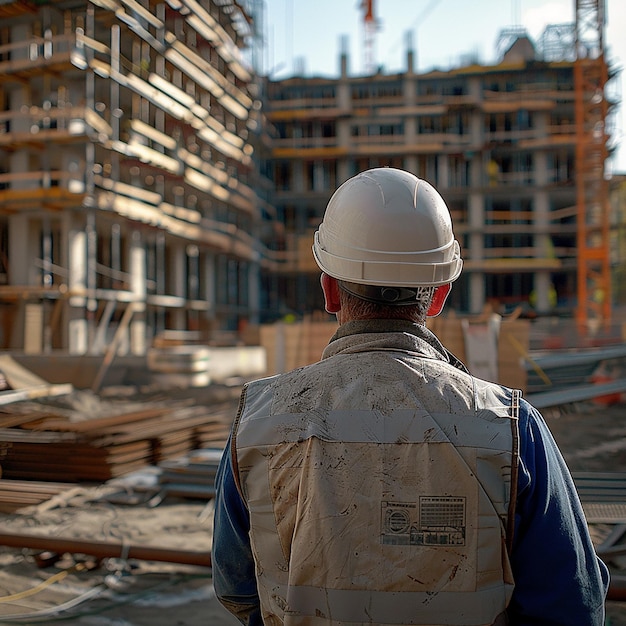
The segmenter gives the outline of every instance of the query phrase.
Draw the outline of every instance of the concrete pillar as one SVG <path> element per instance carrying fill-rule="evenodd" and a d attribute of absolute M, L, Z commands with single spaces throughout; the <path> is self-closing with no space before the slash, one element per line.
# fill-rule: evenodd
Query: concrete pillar
<path fill-rule="evenodd" d="M 341 81 L 337 85 L 337 106 L 341 109 L 347 111 L 351 110 L 351 100 L 350 83 Z"/>
<path fill-rule="evenodd" d="M 470 193 L 468 211 L 469 209 L 468 223 L 470 228 L 469 243 L 469 249 L 465 257 L 481 265 L 484 258 L 484 240 L 483 236 L 484 216 L 484 198 L 482 194 L 478 193 Z M 483 270 L 470 274 L 469 281 L 470 294 L 469 299 L 469 307 L 471 313 L 480 313 L 484 307 L 485 301 L 485 292 L 484 275 Z"/>
<path fill-rule="evenodd" d="M 470 139 L 472 148 L 477 149 L 484 145 L 484 115 L 478 107 L 470 115 Z M 470 78 L 468 81 L 468 92 L 476 104 L 480 103 L 483 99 L 482 78 Z"/>
<path fill-rule="evenodd" d="M 22 84 L 18 89 L 11 89 L 9 105 L 11 110 L 17 112 L 25 107 L 29 107 L 33 104 L 28 84 Z M 30 156 L 30 148 L 25 149 L 19 149 L 11 153 L 9 157 L 10 169 L 11 173 L 25 173 L 31 171 Z M 10 38 L 11 42 L 26 42 L 32 39 L 32 33 L 30 24 L 16 24 L 11 29 Z M 29 116 L 15 116 L 11 122 L 11 131 L 17 133 L 31 133 L 31 120 Z M 39 181 L 31 180 L 16 180 L 11 183 L 11 188 L 15 190 L 22 189 L 33 189 L 40 185 Z M 29 47 L 25 45 L 16 47 L 11 53 L 11 59 L 16 61 L 29 59 Z M 36 139 L 35 134 L 32 139 Z"/>
<path fill-rule="evenodd" d="M 215 254 L 211 253 L 206 254 L 205 267 L 205 282 L 204 289 L 207 306 L 207 313 L 210 319 L 215 317 L 216 293 L 216 261 Z"/>
<path fill-rule="evenodd" d="M 28 150 L 17 150 L 10 155 L 10 168 L 12 173 L 25 173 L 31 171 L 30 158 Z M 11 185 L 12 189 L 34 189 L 39 185 L 39 181 L 33 180 L 14 180 Z M 16 127 L 15 132 L 21 132 Z M 22 129 L 27 133 L 28 129 Z"/>
<path fill-rule="evenodd" d="M 533 156 L 534 162 L 534 182 L 537 187 L 548 185 L 549 176 L 547 154 L 543 151 L 536 151 Z"/>
<path fill-rule="evenodd" d="M 30 23 L 17 23 L 12 26 L 10 35 L 11 41 L 18 42 L 26 42 L 32 39 L 32 31 Z M 28 59 L 30 54 L 29 46 L 17 46 L 11 53 L 11 58 L 17 60 L 23 60 Z"/>
<path fill-rule="evenodd" d="M 24 333 L 23 350 L 25 354 L 41 354 L 43 350 L 44 309 L 44 304 L 39 302 L 37 303 L 26 303 L 24 307 Z"/>
<path fill-rule="evenodd" d="M 171 287 L 173 295 L 183 298 L 186 297 L 185 289 L 186 285 L 186 255 L 184 246 L 170 241 L 172 265 L 169 269 L 171 273 L 171 279 L 169 283 Z M 186 328 L 186 319 L 185 310 L 181 308 L 177 308 L 172 314 L 174 329 L 181 330 Z"/>
<path fill-rule="evenodd" d="M 543 272 L 536 272 L 534 276 L 534 289 L 536 296 L 536 309 L 538 313 L 546 313 L 550 312 L 552 308 L 552 304 L 550 301 L 550 295 L 552 287 L 550 272 L 541 271 Z"/>
<path fill-rule="evenodd" d="M 550 259 L 554 256 L 551 238 L 547 231 L 549 223 L 550 203 L 547 191 L 541 189 L 533 195 L 534 213 L 534 220 L 537 231 L 534 244 L 535 256 L 540 259 Z M 534 274 L 534 288 L 536 299 L 536 308 L 538 312 L 543 313 L 549 312 L 552 308 L 551 297 L 551 279 L 549 271 L 541 271 Z M 546 176 L 545 154 L 539 154 L 535 162 L 536 176 L 541 177 Z M 543 168 L 543 173 L 539 173 L 540 168 Z"/>
<path fill-rule="evenodd" d="M 326 191 L 326 188 L 324 178 L 324 163 L 321 161 L 316 161 L 314 164 L 314 171 L 313 190 L 317 192 L 322 192 Z"/>
<path fill-rule="evenodd" d="M 146 353 L 147 347 L 146 304 L 147 293 L 146 258 L 146 248 L 139 232 L 134 230 L 131 237 L 129 260 L 130 288 L 133 295 L 135 310 L 130 325 L 130 334 L 129 341 L 131 354 L 142 355 Z"/>
<path fill-rule="evenodd" d="M 25 285 L 29 283 L 29 270 L 33 265 L 30 250 L 30 245 L 28 227 L 28 222 L 25 214 L 13 214 L 8 218 L 9 238 L 10 243 L 9 248 L 9 272 L 11 285 Z"/>
<path fill-rule="evenodd" d="M 470 313 L 477 314 L 483 310 L 485 303 L 485 276 L 483 272 L 473 272 L 469 277 L 469 303 Z"/>
<path fill-rule="evenodd" d="M 337 173 L 337 187 L 348 179 L 352 174 L 349 170 L 348 163 L 345 159 L 338 162 Z M 335 190 L 327 190 L 332 193 Z"/>
<path fill-rule="evenodd" d="M 292 191 L 296 191 L 301 192 L 305 191 L 304 178 L 304 163 L 299 161 L 294 161 L 291 163 L 292 171 Z"/>
<path fill-rule="evenodd" d="M 438 162 L 437 172 L 438 176 L 436 184 L 438 189 L 445 189 L 449 187 L 449 164 L 448 155 L 442 154 L 437 156 Z"/>
<path fill-rule="evenodd" d="M 418 173 L 418 159 L 416 155 L 412 154 L 405 157 L 405 166 L 406 170 L 415 174 L 416 176 Z"/>
<path fill-rule="evenodd" d="M 408 116 L 404 118 L 404 142 L 406 146 L 410 146 L 415 144 L 417 135 L 417 125 L 416 116 Z M 415 160 L 418 158 L 414 155 L 411 155 L 411 157 L 405 157 L 406 158 L 412 158 Z"/>
<path fill-rule="evenodd" d="M 342 66 L 341 77 L 336 86 L 336 106 L 344 112 L 348 113 L 352 110 L 351 87 L 347 79 L 347 42 L 345 48 L 342 54 Z M 338 148 L 349 148 L 351 143 L 350 126 L 351 119 L 347 116 L 343 118 L 339 117 L 336 121 L 336 144 Z M 346 159 L 339 159 L 337 166 L 337 186 L 347 180 L 352 173 L 349 169 Z M 345 55 L 345 69 L 343 58 Z"/>
<path fill-rule="evenodd" d="M 548 137 L 549 131 L 549 113 L 545 112 L 535 112 L 533 116 L 533 124 L 536 136 L 540 138 L 544 138 Z"/>
<path fill-rule="evenodd" d="M 259 324 L 260 320 L 259 311 L 260 313 L 260 267 L 259 263 L 248 263 L 248 297 L 249 323 L 253 325 Z"/>
<path fill-rule="evenodd" d="M 347 35 L 343 35 L 340 40 L 341 51 L 340 56 L 340 76 L 343 78 L 347 78 L 349 71 L 349 57 L 348 53 L 349 47 L 349 40 Z"/>
<path fill-rule="evenodd" d="M 413 72 L 414 57 L 413 50 L 409 49 L 407 53 L 407 57 L 408 73 L 404 74 L 403 81 L 403 98 L 405 106 L 414 106 L 416 98 L 417 79 Z M 408 44 L 412 47 L 412 42 Z"/>
<path fill-rule="evenodd" d="M 26 285 L 29 281 L 29 271 L 32 266 L 32 256 L 29 251 L 30 247 L 28 228 L 28 222 L 26 215 L 18 213 L 7 217 L 9 242 L 8 251 L 9 255 L 8 264 L 9 281 L 11 285 Z M 16 308 L 9 336 L 5 338 L 7 346 L 13 349 L 21 349 L 24 336 L 25 320 L 25 303 L 21 299 L 16 302 Z"/>
<path fill-rule="evenodd" d="M 69 301 L 68 342 L 68 350 L 70 354 L 86 354 L 88 347 L 88 323 L 85 316 L 86 300 L 85 293 L 87 286 L 87 234 L 85 230 L 80 230 L 74 227 L 69 232 L 69 257 L 68 261 L 69 267 L 69 276 L 68 285 L 70 294 L 76 293 L 78 295 L 70 295 Z"/>
<path fill-rule="evenodd" d="M 483 121 L 483 115 L 479 112 L 470 113 L 470 118 L 469 122 L 470 126 L 470 139 L 472 148 L 479 149 L 484 142 L 483 139 L 484 134 Z"/>

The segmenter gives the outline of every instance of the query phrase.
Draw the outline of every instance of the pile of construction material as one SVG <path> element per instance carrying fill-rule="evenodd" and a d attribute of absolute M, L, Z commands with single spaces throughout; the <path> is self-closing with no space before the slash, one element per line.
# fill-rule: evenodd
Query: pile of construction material
<path fill-rule="evenodd" d="M 183 455 L 196 448 L 220 441 L 225 441 L 228 433 L 226 415 L 220 412 L 219 407 L 187 406 L 183 403 L 153 405 L 143 404 L 141 408 L 129 410 L 119 409 L 112 413 L 76 421 L 69 415 L 45 403 L 28 403 L 28 407 L 21 404 L 4 406 L 0 412 L 0 465 L 3 477 L 10 479 L 60 481 L 89 481 L 100 482 Z"/>
<path fill-rule="evenodd" d="M 428 319 L 428 328 L 434 332 L 447 349 L 465 363 L 474 375 L 490 379 L 505 385 L 526 390 L 527 373 L 523 362 L 528 357 L 530 325 L 528 320 L 513 317 L 503 318 L 487 310 L 478 316 L 459 318 L 452 311 L 447 315 Z M 307 316 L 301 321 L 290 323 L 284 322 L 260 326 L 259 331 L 259 341 L 267 352 L 267 374 L 280 373 L 318 361 L 324 349 L 337 328 L 337 322 L 320 319 L 315 316 Z"/>
<path fill-rule="evenodd" d="M 243 379 L 258 378 L 267 373 L 266 348 L 260 345 L 241 345 L 236 337 L 223 334 L 219 336 L 215 333 L 210 346 L 202 334 L 189 331 L 164 331 L 155 338 L 152 346 L 147 353 L 147 366 L 152 375 L 153 380 L 169 385 L 176 385 L 182 387 L 204 387 L 212 383 L 221 384 Z"/>
<path fill-rule="evenodd" d="M 168 495 L 196 499 L 208 500 L 216 495 L 214 485 L 218 466 L 222 456 L 223 448 L 211 448 L 197 449 L 188 454 L 172 460 L 165 461 L 159 464 L 159 483 L 163 492 Z"/>
<path fill-rule="evenodd" d="M 101 483 L 148 466 L 156 466 L 185 456 L 195 450 L 210 449 L 220 450 L 226 442 L 234 414 L 234 399 L 222 396 L 207 402 L 208 392 L 203 396 L 181 393 L 175 396 L 163 391 L 153 393 L 146 397 L 106 399 L 89 391 L 72 389 L 71 385 L 50 385 L 32 375 L 8 357 L 0 357 L 0 370 L 6 379 L 5 388 L 0 391 L 0 510 L 6 511 L 42 501 L 61 491 L 78 483 Z M 206 480 L 212 485 L 213 472 Z"/>

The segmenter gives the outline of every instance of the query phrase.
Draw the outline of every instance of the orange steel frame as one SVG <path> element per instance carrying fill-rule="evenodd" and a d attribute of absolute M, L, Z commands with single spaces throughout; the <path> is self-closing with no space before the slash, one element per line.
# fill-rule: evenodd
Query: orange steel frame
<path fill-rule="evenodd" d="M 592 319 L 607 326 L 611 320 L 611 289 L 608 185 L 604 168 L 608 152 L 607 147 L 608 134 L 605 127 L 608 109 L 605 88 L 608 78 L 608 69 L 604 54 L 604 0 L 576 0 L 576 59 L 574 67 L 575 99 L 575 115 L 577 139 L 576 152 L 577 248 L 577 303 L 576 318 L 581 332 L 586 332 Z"/>

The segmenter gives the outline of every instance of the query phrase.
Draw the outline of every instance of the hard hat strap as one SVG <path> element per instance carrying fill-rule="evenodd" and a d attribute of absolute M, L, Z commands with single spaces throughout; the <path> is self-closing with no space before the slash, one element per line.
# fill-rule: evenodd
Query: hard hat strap
<path fill-rule="evenodd" d="M 431 297 L 434 291 L 434 287 L 418 287 L 412 288 L 406 287 L 384 286 L 366 285 L 350 282 L 342 281 L 338 281 L 339 287 L 343 290 L 357 297 L 367 301 L 390 306 L 402 306 L 415 305 L 427 297 Z"/>

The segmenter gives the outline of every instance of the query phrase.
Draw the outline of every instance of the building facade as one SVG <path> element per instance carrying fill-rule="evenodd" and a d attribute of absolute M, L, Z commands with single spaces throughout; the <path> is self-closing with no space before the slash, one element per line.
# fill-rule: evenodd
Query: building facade
<path fill-rule="evenodd" d="M 352 77 L 343 53 L 339 78 L 293 77 L 278 82 L 256 76 L 249 58 L 258 53 L 263 4 L 262 0 L 53 0 L 35 3 L 9 0 L 0 4 L 0 349 L 39 353 L 101 354 L 115 344 L 117 351 L 143 355 L 154 338 L 172 329 L 204 341 L 232 339 L 246 325 L 323 310 L 318 271 L 311 253 L 312 237 L 333 190 L 349 177 L 369 167 L 392 166 L 406 169 L 435 184 L 448 202 L 463 251 L 465 271 L 453 290 L 448 304 L 460 313 L 478 313 L 489 303 L 506 312 L 520 305 L 540 314 L 569 313 L 576 305 L 579 260 L 576 146 L 580 144 L 574 60 L 540 61 L 530 40 L 518 36 L 496 66 L 468 65 L 447 71 L 413 72 L 413 52 L 407 50 L 407 72 Z"/>
<path fill-rule="evenodd" d="M 276 205 L 286 229 L 284 243 L 288 261 L 282 295 L 296 314 L 322 305 L 316 286 L 319 276 L 310 252 L 311 240 L 332 191 L 346 179 L 367 168 L 385 166 L 404 168 L 436 185 L 450 208 L 465 263 L 464 273 L 451 292 L 448 305 L 461 313 L 479 313 L 489 304 L 504 312 L 520 307 L 539 314 L 572 313 L 576 305 L 578 272 L 576 157 L 577 146 L 575 64 L 572 60 L 540 61 L 530 40 L 522 36 L 514 41 L 497 65 L 468 65 L 447 71 L 413 72 L 413 52 L 407 51 L 407 72 L 390 75 L 349 76 L 347 55 L 342 54 L 340 78 L 292 78 L 267 82 L 267 115 L 279 134 L 273 145 Z"/>
<path fill-rule="evenodd" d="M 53 0 L 35 3 L 20 0 L 0 4 L 0 348 L 36 353 L 60 350 L 74 354 L 100 354 L 115 340 L 120 350 L 142 355 L 153 337 L 168 329 L 191 331 L 206 339 L 219 330 L 236 330 L 243 320 L 256 322 L 270 304 L 260 287 L 277 264 L 272 247 L 277 226 L 270 203 L 271 184 L 259 165 L 269 148 L 257 96 L 258 82 L 244 56 L 251 30 L 250 2 L 178 0 Z"/>

